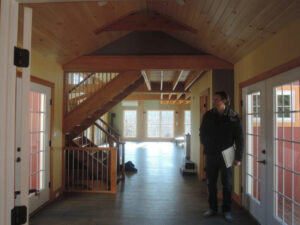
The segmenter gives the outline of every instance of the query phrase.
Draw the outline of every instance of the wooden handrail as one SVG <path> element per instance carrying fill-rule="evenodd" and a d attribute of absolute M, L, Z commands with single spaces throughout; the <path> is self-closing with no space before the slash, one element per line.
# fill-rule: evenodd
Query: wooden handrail
<path fill-rule="evenodd" d="M 105 133 L 105 134 L 111 138 L 117 143 L 119 143 L 119 140 L 117 139 L 103 128 L 96 122 L 93 124 Z"/>
<path fill-rule="evenodd" d="M 117 151 L 117 148 L 109 147 L 64 147 L 64 150 L 71 150 L 69 151 L 77 150 L 92 151 Z"/>
<path fill-rule="evenodd" d="M 113 131 L 113 134 L 114 132 L 117 136 L 121 136 L 117 131 L 117 130 L 112 127 L 106 122 L 100 118 L 98 119 L 111 130 Z"/>
<path fill-rule="evenodd" d="M 80 82 L 76 85 L 70 90 L 69 89 L 68 94 L 72 92 L 72 91 L 78 87 L 88 79 L 95 74 L 97 73 L 92 73 L 86 77 Z"/>

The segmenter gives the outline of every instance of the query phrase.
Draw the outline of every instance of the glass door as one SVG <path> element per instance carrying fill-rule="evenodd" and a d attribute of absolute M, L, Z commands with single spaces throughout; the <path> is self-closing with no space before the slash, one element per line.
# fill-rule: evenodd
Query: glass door
<path fill-rule="evenodd" d="M 268 99 L 269 107 L 270 121 L 268 125 L 270 130 L 268 138 L 269 142 L 268 144 L 272 154 L 269 159 L 268 174 L 271 174 L 268 188 L 269 192 L 269 202 L 270 208 L 268 213 L 270 224 L 284 224 L 293 225 L 300 224 L 300 107 L 300 95 L 299 91 L 300 85 L 300 68 L 296 68 L 273 78 L 267 81 Z"/>
<path fill-rule="evenodd" d="M 51 89 L 42 85 L 34 83 L 31 83 L 30 97 L 29 106 L 29 155 L 29 186 L 30 190 L 29 197 L 29 206 L 30 212 L 32 212 L 47 201 L 49 200 L 49 193 L 50 171 L 50 148 L 49 144 L 50 136 L 50 107 Z"/>
<path fill-rule="evenodd" d="M 29 164 L 29 172 L 28 176 L 29 184 L 28 196 L 29 200 L 29 213 L 31 213 L 49 200 L 50 190 L 49 186 L 50 178 L 50 132 L 51 108 L 50 104 L 51 92 L 51 88 L 36 83 L 30 82 L 29 107 L 29 147 L 29 158 L 27 159 Z M 20 146 L 21 129 L 20 128 L 20 118 L 22 117 L 20 108 L 22 95 L 17 91 L 17 104 L 16 133 L 17 131 L 16 138 L 17 146 Z M 17 163 L 16 168 L 16 177 L 15 182 L 16 190 L 20 190 L 20 186 L 21 168 Z M 17 90 L 21 89 L 22 78 L 17 78 Z M 16 155 L 18 156 L 20 153 L 17 149 Z M 18 196 L 15 201 L 19 201 Z"/>
<path fill-rule="evenodd" d="M 246 142 L 245 147 L 243 174 L 245 191 L 243 198 L 243 204 L 250 212 L 261 224 L 265 224 L 266 219 L 265 215 L 266 211 L 266 200 L 267 202 L 266 193 L 266 171 L 265 128 L 265 82 L 261 82 L 243 89 L 243 102 L 245 107 L 243 107 L 243 117 L 245 132 L 245 138 Z"/>

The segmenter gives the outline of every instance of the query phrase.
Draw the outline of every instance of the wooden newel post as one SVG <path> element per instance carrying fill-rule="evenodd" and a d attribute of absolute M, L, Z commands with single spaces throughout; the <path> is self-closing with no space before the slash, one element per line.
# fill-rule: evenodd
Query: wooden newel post
<path fill-rule="evenodd" d="M 118 149 L 114 148 L 110 151 L 110 186 L 112 194 L 117 192 L 117 153 L 116 155 Z"/>

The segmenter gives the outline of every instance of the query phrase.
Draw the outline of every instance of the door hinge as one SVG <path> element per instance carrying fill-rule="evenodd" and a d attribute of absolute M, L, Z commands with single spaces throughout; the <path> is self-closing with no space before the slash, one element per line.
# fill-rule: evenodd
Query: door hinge
<path fill-rule="evenodd" d="M 50 100 L 50 104 L 52 107 L 53 102 L 51 98 Z"/>
<path fill-rule="evenodd" d="M 14 225 L 18 225 L 25 224 L 27 221 L 27 207 L 25 206 L 15 206 L 11 211 L 11 224 Z"/>
<path fill-rule="evenodd" d="M 241 100 L 241 107 L 243 107 L 243 100 Z"/>
<path fill-rule="evenodd" d="M 49 188 L 51 188 L 51 182 L 49 182 L 48 185 Z"/>
<path fill-rule="evenodd" d="M 207 104 L 204 104 L 204 108 L 208 107 L 207 106 Z"/>
<path fill-rule="evenodd" d="M 52 143 L 50 139 L 49 141 L 49 147 L 53 146 L 52 145 Z"/>

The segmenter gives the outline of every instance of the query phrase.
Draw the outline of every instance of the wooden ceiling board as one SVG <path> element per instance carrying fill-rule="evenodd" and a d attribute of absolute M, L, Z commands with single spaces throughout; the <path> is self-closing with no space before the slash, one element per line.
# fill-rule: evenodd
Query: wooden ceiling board
<path fill-rule="evenodd" d="M 128 34 L 130 32 L 106 32 L 100 35 L 96 35 L 92 32 L 97 28 L 113 21 L 121 15 L 131 12 L 133 10 L 142 10 L 145 6 L 145 1 L 134 1 L 132 2 L 119 2 L 109 3 L 103 7 L 99 7 L 96 2 L 66 3 L 29 4 L 21 5 L 21 9 L 20 12 L 23 12 L 22 7 L 27 6 L 33 8 L 33 48 L 47 55 L 52 55 L 56 56 L 55 60 L 62 64 L 71 60 L 79 56 L 85 55 L 110 43 Z M 20 16 L 20 24 L 22 24 L 23 16 Z M 22 32 L 20 32 L 19 40 L 22 40 Z M 47 46 L 47 51 L 45 51 L 45 46 Z"/>
<path fill-rule="evenodd" d="M 179 5 L 173 0 L 155 1 L 147 0 L 131 1 L 127 1 L 117 1 L 109 2 L 104 6 L 100 7 L 96 2 L 58 3 L 30 4 L 21 4 L 20 13 L 25 5 L 33 8 L 33 24 L 32 47 L 44 55 L 53 59 L 62 64 L 69 62 L 79 56 L 86 55 L 99 49 L 130 33 L 128 32 L 104 32 L 99 35 L 93 33 L 97 28 L 105 26 L 114 22 L 119 18 L 133 11 L 155 11 L 169 18 L 194 28 L 198 31 L 196 35 L 189 32 L 177 31 L 172 31 L 168 32 L 171 36 L 192 46 L 200 50 L 230 62 L 235 63 L 290 23 L 300 17 L 300 0 L 294 0 L 186 0 L 185 5 Z M 22 40 L 22 22 L 23 16 L 20 16 L 19 41 Z"/>
<path fill-rule="evenodd" d="M 267 1 L 255 0 L 250 1 L 242 0 L 229 0 L 219 1 L 215 0 L 209 1 L 198 1 L 190 0 L 182 9 L 187 8 L 188 4 L 193 5 L 187 15 L 194 15 L 195 21 L 187 20 L 186 24 L 193 27 L 198 30 L 198 35 L 191 35 L 185 32 L 169 32 L 172 36 L 181 40 L 200 50 L 227 60 L 234 63 L 253 50 L 264 41 L 269 38 L 285 26 L 294 20 L 300 17 L 299 8 L 299 1 L 295 0 L 265 0 Z M 184 13 L 177 14 L 177 10 L 166 4 L 159 8 L 157 4 L 152 4 L 153 10 L 166 14 L 171 17 L 182 19 Z M 285 21 L 279 24 L 274 21 Z M 202 5 L 197 7 L 195 4 Z M 271 26 L 276 24 L 277 26 Z"/>

